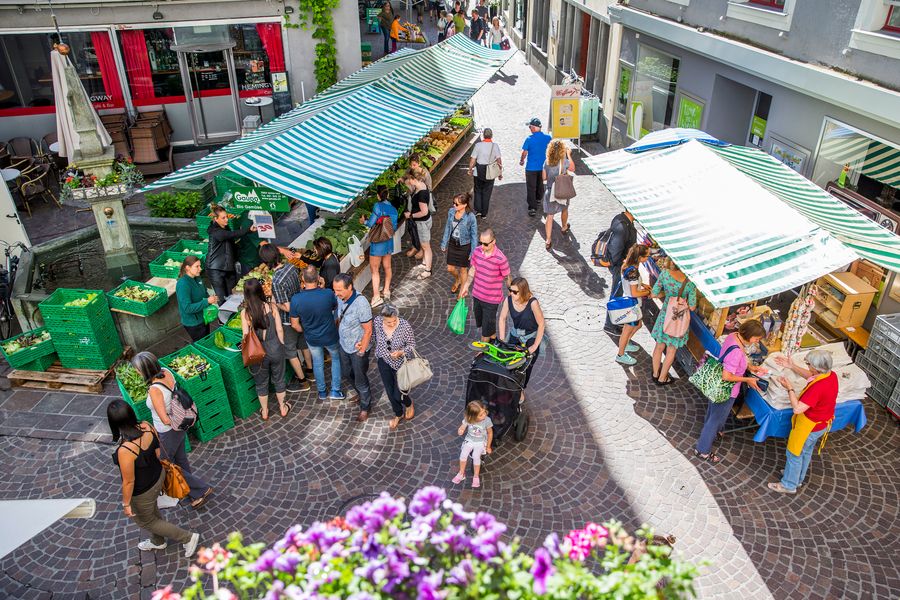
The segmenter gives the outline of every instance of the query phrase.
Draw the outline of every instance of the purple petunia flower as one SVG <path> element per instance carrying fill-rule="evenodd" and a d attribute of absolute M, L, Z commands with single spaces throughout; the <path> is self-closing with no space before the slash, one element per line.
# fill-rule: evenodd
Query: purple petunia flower
<path fill-rule="evenodd" d="M 475 517 L 474 513 L 465 511 L 461 504 L 452 501 L 448 499 L 445 499 L 442 505 L 444 509 L 452 512 L 453 516 L 452 522 L 455 524 L 464 523 L 468 523 Z"/>
<path fill-rule="evenodd" d="M 281 600 L 283 597 L 283 592 L 285 588 L 285 584 L 281 581 L 276 578 L 272 583 L 269 589 L 264 598 L 264 600 Z"/>
<path fill-rule="evenodd" d="M 546 536 L 543 546 L 550 554 L 554 558 L 558 558 L 560 555 L 559 538 L 557 533 L 553 532 Z"/>
<path fill-rule="evenodd" d="M 274 561 L 273 566 L 275 570 L 289 574 L 296 574 L 297 566 L 301 560 L 301 556 L 295 552 L 288 552 L 278 556 Z"/>
<path fill-rule="evenodd" d="M 544 548 L 540 548 L 535 552 L 534 563 L 530 571 L 534 579 L 533 589 L 536 594 L 542 595 L 546 593 L 547 585 L 547 581 L 556 571 L 550 553 Z"/>
<path fill-rule="evenodd" d="M 357 529 L 362 529 L 365 525 L 367 518 L 367 507 L 368 503 L 365 505 L 358 505 L 351 508 L 347 513 L 345 519 L 348 525 Z"/>
<path fill-rule="evenodd" d="M 376 597 L 372 595 L 367 592 L 357 592 L 348 597 L 348 600 L 376 600 Z"/>
<path fill-rule="evenodd" d="M 465 529 L 460 525 L 451 525 L 442 531 L 437 531 L 432 534 L 429 543 L 443 551 L 449 550 L 452 553 L 457 554 L 465 551 L 469 546 L 469 539 L 465 532 Z"/>
<path fill-rule="evenodd" d="M 254 564 L 247 568 L 248 570 L 256 572 L 264 572 L 273 570 L 275 561 L 280 555 L 279 553 L 270 549 L 263 552 L 261 556 L 256 560 Z"/>
<path fill-rule="evenodd" d="M 494 516 L 489 513 L 483 512 L 478 512 L 472 520 L 471 523 L 472 527 L 479 531 L 491 529 L 494 529 L 498 523 Z"/>
<path fill-rule="evenodd" d="M 443 578 L 443 570 L 421 577 L 417 585 L 417 600 L 440 600 L 445 599 L 448 593 L 440 590 Z"/>
<path fill-rule="evenodd" d="M 409 513 L 413 516 L 424 516 L 439 508 L 446 497 L 445 491 L 441 488 L 434 486 L 428 486 L 419 490 L 414 496 L 409 506 Z"/>
<path fill-rule="evenodd" d="M 462 586 L 467 586 L 471 581 L 474 575 L 471 559 L 464 559 L 449 571 L 448 582 L 454 584 Z"/>

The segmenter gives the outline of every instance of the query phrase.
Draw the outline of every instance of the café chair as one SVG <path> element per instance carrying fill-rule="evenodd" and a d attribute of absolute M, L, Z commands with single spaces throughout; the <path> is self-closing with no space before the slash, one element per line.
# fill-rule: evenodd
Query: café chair
<path fill-rule="evenodd" d="M 57 174 L 61 174 L 65 169 L 68 163 L 67 159 L 50 150 L 50 146 L 58 141 L 58 137 L 56 132 L 50 132 L 41 139 L 40 149 L 41 153 L 41 160 L 51 165 L 51 166 Z"/>
<path fill-rule="evenodd" d="M 33 161 L 35 157 L 39 155 L 39 149 L 36 143 L 33 139 L 26 137 L 16 137 L 8 141 L 5 145 L 6 150 L 10 157 L 11 161 L 9 167 L 23 170 L 25 165 Z"/>
<path fill-rule="evenodd" d="M 19 181 L 19 191 L 29 215 L 32 216 L 30 202 L 37 197 L 42 197 L 46 203 L 48 197 L 54 201 L 58 207 L 62 207 L 58 197 L 53 194 L 51 188 L 50 165 L 45 163 L 40 163 L 35 165 L 27 171 L 23 171 Z"/>

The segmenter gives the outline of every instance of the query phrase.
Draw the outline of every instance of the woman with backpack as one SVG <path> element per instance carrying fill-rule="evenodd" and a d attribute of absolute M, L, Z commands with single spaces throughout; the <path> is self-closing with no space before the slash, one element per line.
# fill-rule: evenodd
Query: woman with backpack
<path fill-rule="evenodd" d="M 107 407 L 108 424 L 113 438 L 118 444 L 113 456 L 113 463 L 119 468 L 122 482 L 122 505 L 124 514 L 131 519 L 141 528 L 151 533 L 151 538 L 138 542 L 138 548 L 142 551 L 164 550 L 167 546 L 166 540 L 170 539 L 182 544 L 185 558 L 193 556 L 199 542 L 199 534 L 190 532 L 166 521 L 162 518 L 157 502 L 165 481 L 165 475 L 160 459 L 160 443 L 154 428 L 146 422 L 139 422 L 132 407 L 123 400 L 115 398 Z"/>
<path fill-rule="evenodd" d="M 415 238 L 419 244 L 422 260 L 417 278 L 421 280 L 431 277 L 433 256 L 431 245 L 431 237 L 432 219 L 430 209 L 430 193 L 425 183 L 421 177 L 421 173 L 411 169 L 402 177 L 401 182 L 407 186 L 410 196 L 410 202 L 408 210 L 403 215 L 408 220 L 409 226 L 417 231 Z"/>
<path fill-rule="evenodd" d="M 364 224 L 370 228 L 369 235 L 370 246 L 369 251 L 369 258 L 372 277 L 373 296 L 371 302 L 372 308 L 390 300 L 390 288 L 392 280 L 391 258 L 394 250 L 393 237 L 398 225 L 398 212 L 389 200 L 387 187 L 380 185 L 377 191 L 378 201 L 373 207 L 373 211 L 367 220 L 361 219 Z M 384 287 L 382 296 L 380 269 L 384 266 Z M 380 225 L 376 230 L 376 224 Z"/>
<path fill-rule="evenodd" d="M 275 388 L 275 394 L 282 418 L 286 417 L 290 411 L 290 405 L 286 403 L 285 360 L 283 325 L 279 310 L 274 302 L 267 300 L 264 294 L 262 284 L 259 279 L 251 278 L 244 283 L 245 308 L 241 312 L 242 334 L 246 338 L 252 329 L 265 351 L 265 355 L 261 362 L 255 365 L 251 365 L 249 369 L 254 379 L 256 391 L 261 407 L 260 415 L 263 421 L 269 420 L 268 405 L 269 383 Z"/>
<path fill-rule="evenodd" d="M 196 421 L 196 408 L 191 404 L 190 408 L 185 409 L 176 396 L 184 392 L 176 389 L 176 381 L 171 371 L 161 365 L 157 357 L 152 353 L 145 351 L 135 355 L 131 362 L 148 386 L 146 404 L 151 413 L 154 427 L 159 436 L 160 456 L 181 467 L 185 479 L 190 488 L 188 496 L 191 500 L 191 507 L 198 508 L 205 504 L 213 491 L 212 487 L 192 471 L 185 448 L 185 441 L 188 427 Z"/>
<path fill-rule="evenodd" d="M 657 342 L 652 355 L 652 364 L 654 383 L 661 385 L 670 385 L 669 371 L 674 362 L 677 349 L 683 347 L 687 342 L 691 317 L 690 313 L 697 307 L 696 287 L 678 267 L 670 258 L 660 265 L 661 273 L 652 289 L 651 297 L 664 298 L 663 305 L 651 333 L 651 337 Z M 663 352 L 666 356 L 663 362 Z"/>

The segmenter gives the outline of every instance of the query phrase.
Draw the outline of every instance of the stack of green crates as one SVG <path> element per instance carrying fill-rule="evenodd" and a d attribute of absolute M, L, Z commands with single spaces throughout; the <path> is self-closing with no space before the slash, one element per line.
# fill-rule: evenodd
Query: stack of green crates
<path fill-rule="evenodd" d="M 100 290 L 88 290 L 59 288 L 39 305 L 45 327 L 49 330 L 62 366 L 66 368 L 104 370 L 109 368 L 122 353 L 123 349 L 105 294 Z M 66 306 L 70 302 L 87 297 L 90 293 L 94 295 L 90 301 L 80 306 Z"/>
<path fill-rule="evenodd" d="M 40 336 L 46 330 L 45 326 L 12 337 L 0 343 L 0 350 L 12 368 L 29 371 L 46 371 L 56 360 L 55 348 L 51 339 L 21 349 L 9 355 L 4 348 L 6 344 L 26 335 Z"/>
<path fill-rule="evenodd" d="M 189 254 L 193 254 L 205 262 L 206 256 L 208 252 L 208 241 L 186 240 L 179 240 L 176 244 L 166 250 L 165 252 L 183 254 L 186 258 Z"/>
<path fill-rule="evenodd" d="M 198 424 L 194 426 L 193 430 L 198 439 L 202 442 L 208 441 L 234 427 L 234 419 L 229 402 L 221 370 L 218 364 L 210 360 L 194 346 L 190 345 L 178 351 L 160 359 L 161 363 L 168 367 L 175 358 L 189 354 L 198 354 L 209 362 L 210 368 L 202 374 L 187 380 L 174 373 L 179 386 L 191 396 L 196 406 L 198 413 Z"/>
<path fill-rule="evenodd" d="M 232 413 L 239 418 L 246 418 L 259 410 L 260 406 L 253 378 L 248 369 L 244 366 L 241 352 L 237 352 L 216 347 L 215 338 L 218 332 L 230 346 L 237 346 L 241 341 L 241 332 L 225 327 L 220 327 L 216 331 L 193 344 L 206 358 L 218 364 L 221 369 Z"/>

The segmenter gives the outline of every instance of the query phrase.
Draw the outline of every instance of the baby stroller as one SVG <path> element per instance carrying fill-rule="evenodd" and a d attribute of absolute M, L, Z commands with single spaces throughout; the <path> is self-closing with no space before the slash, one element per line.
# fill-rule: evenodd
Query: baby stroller
<path fill-rule="evenodd" d="M 511 430 L 515 441 L 521 441 L 526 437 L 531 417 L 522 405 L 521 394 L 524 389 L 525 372 L 533 357 L 529 354 L 525 354 L 524 360 L 515 361 L 515 367 L 509 367 L 509 361 L 501 358 L 511 352 L 522 352 L 522 348 L 502 342 L 494 344 L 485 344 L 481 342 L 473 342 L 472 347 L 479 351 L 471 366 L 468 378 L 465 404 L 476 400 L 484 405 L 493 423 L 493 438 L 498 444 Z"/>

